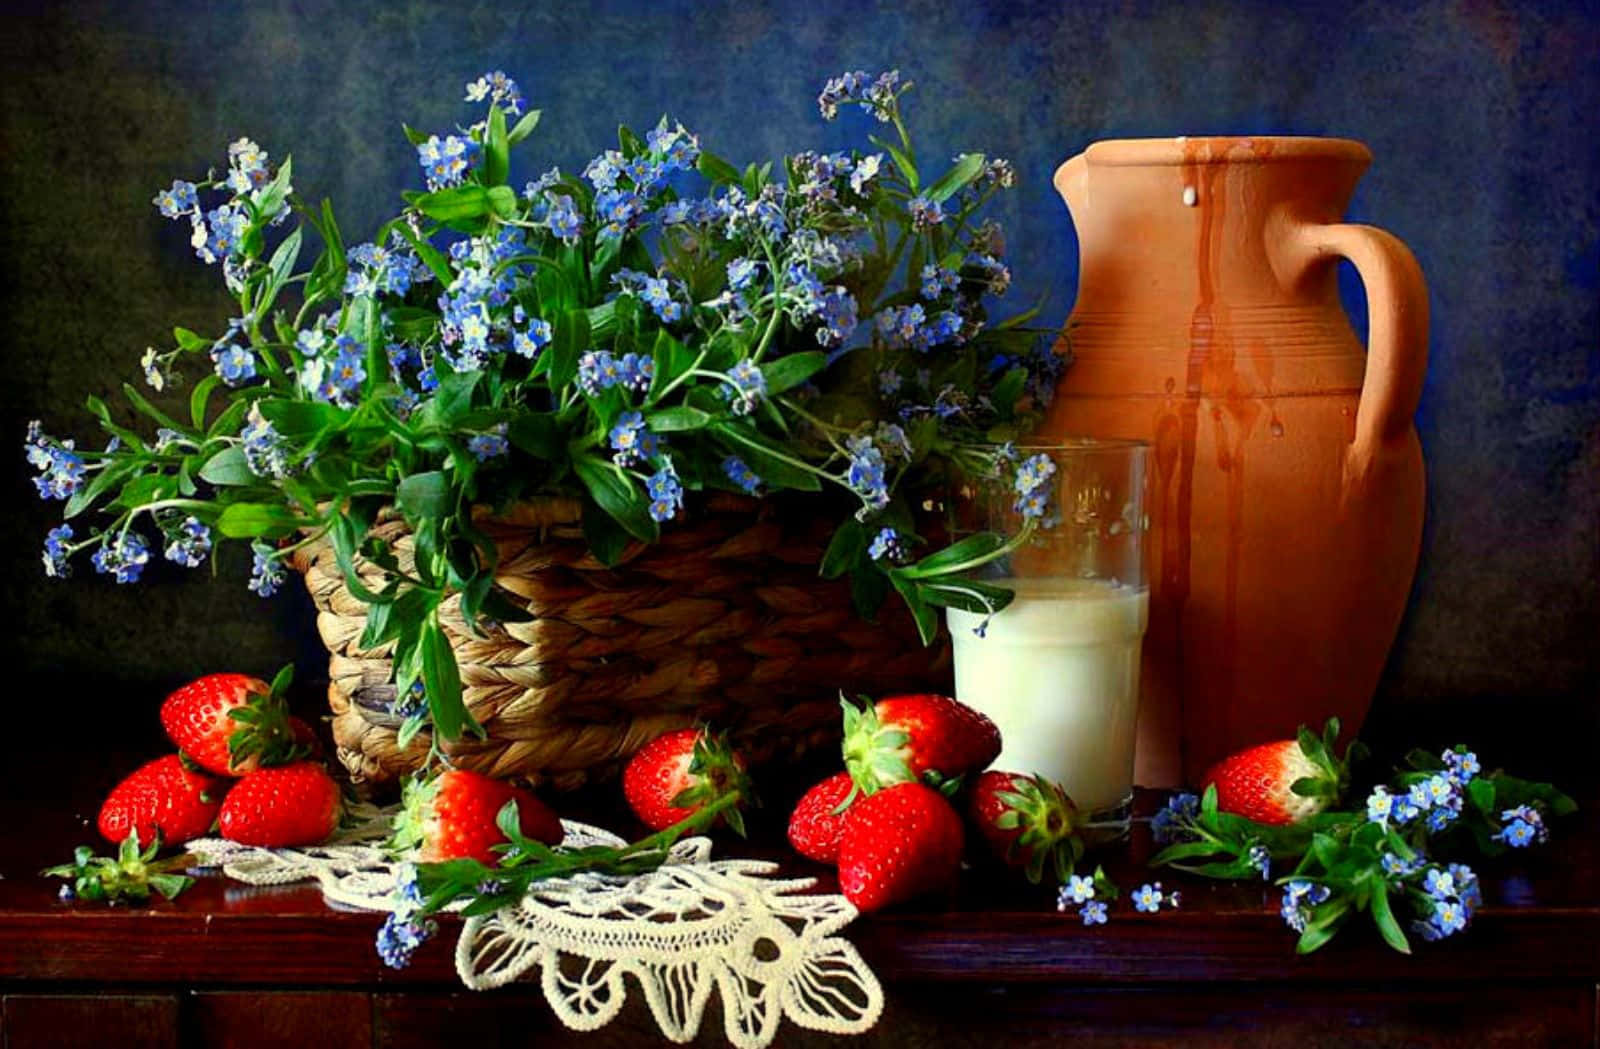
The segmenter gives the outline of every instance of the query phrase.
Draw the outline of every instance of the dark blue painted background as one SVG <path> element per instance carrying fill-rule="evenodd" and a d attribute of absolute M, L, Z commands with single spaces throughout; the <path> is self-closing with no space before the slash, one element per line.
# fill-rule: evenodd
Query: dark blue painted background
<path fill-rule="evenodd" d="M 504 68 L 546 116 L 522 162 L 530 176 L 554 161 L 571 170 L 612 141 L 617 122 L 646 125 L 667 111 L 701 134 L 705 146 L 739 161 L 852 144 L 867 130 L 858 114 L 824 125 L 813 100 L 822 79 L 848 68 L 898 67 L 916 83 L 910 123 L 925 157 L 973 148 L 1013 158 L 1024 180 L 999 212 L 1009 232 L 1017 305 L 1044 294 L 1052 323 L 1065 318 L 1076 282 L 1076 240 L 1048 181 L 1056 164 L 1096 138 L 1229 132 L 1330 134 L 1364 139 L 1378 158 L 1354 200 L 1352 217 L 1386 226 L 1411 244 L 1430 280 L 1434 321 L 1430 377 L 1418 422 L 1430 467 L 1430 514 L 1417 590 L 1385 682 L 1383 711 L 1431 712 L 1440 698 L 1525 697 L 1512 721 L 1571 718 L 1592 731 L 1600 634 L 1596 579 L 1600 548 L 1600 127 L 1600 19 L 1593 5 L 1513 5 L 1485 0 L 1419 3 L 872 3 L 817 0 L 794 4 L 633 2 L 601 5 L 254 0 L 250 3 L 90 3 L 17 9 L 5 18 L 0 200 L 6 433 L 36 415 L 56 430 L 88 433 L 84 393 L 110 394 L 174 322 L 205 330 L 228 315 L 217 274 L 192 261 L 181 231 L 160 221 L 148 201 L 156 188 L 220 162 L 229 139 L 250 134 L 277 157 L 292 151 L 299 191 L 335 199 L 349 234 L 372 229 L 417 174 L 398 122 L 440 131 L 466 116 L 461 85 L 485 69 Z M 52 585 L 38 574 L 37 546 L 52 517 L 32 500 L 19 464 L 4 529 L 4 607 L 18 619 L 11 664 L 26 676 L 89 666 L 110 677 L 153 681 L 226 664 L 264 672 L 288 656 L 315 670 L 307 605 L 297 593 L 263 606 L 244 591 L 241 572 L 122 590 L 93 577 Z"/>

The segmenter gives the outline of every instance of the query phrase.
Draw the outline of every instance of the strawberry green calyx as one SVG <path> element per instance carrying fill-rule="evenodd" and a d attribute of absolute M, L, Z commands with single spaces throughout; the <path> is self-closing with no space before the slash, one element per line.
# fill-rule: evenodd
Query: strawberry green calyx
<path fill-rule="evenodd" d="M 425 813 L 438 787 L 438 777 L 419 774 L 407 778 L 402 787 L 402 802 L 400 810 L 395 816 L 390 837 L 385 844 L 386 848 L 396 854 L 407 853 L 419 847 L 424 839 L 424 825 Z"/>
<path fill-rule="evenodd" d="M 227 738 L 230 763 L 236 766 L 245 759 L 253 755 L 261 766 L 283 765 L 307 757 L 311 750 L 296 735 L 290 720 L 285 693 L 293 675 L 293 664 L 281 668 L 266 693 L 255 693 L 248 702 L 227 712 L 227 717 L 239 725 Z"/>
<path fill-rule="evenodd" d="M 748 802 L 754 799 L 753 785 L 743 764 L 734 751 L 725 732 L 714 732 L 704 727 L 696 740 L 687 772 L 694 784 L 678 793 L 670 802 L 675 808 L 701 811 L 728 796 L 736 796 Z M 747 836 L 741 808 L 737 803 L 722 808 L 724 824 L 742 837 Z"/>
<path fill-rule="evenodd" d="M 1015 777 L 1012 790 L 998 793 L 997 798 L 1008 807 L 995 821 L 1000 830 L 1020 832 L 1008 847 L 1006 858 L 1010 861 L 1026 856 L 1025 873 L 1030 883 L 1040 883 L 1047 861 L 1053 866 L 1057 880 L 1064 881 L 1073 873 L 1084 852 L 1079 810 L 1062 787 L 1041 775 L 1026 778 Z"/>
<path fill-rule="evenodd" d="M 116 858 L 96 856 L 88 845 L 75 849 L 73 862 L 49 868 L 40 873 L 44 876 L 72 879 L 62 890 L 62 900 L 80 899 L 98 902 L 145 902 L 155 891 L 170 901 L 191 884 L 193 879 L 179 872 L 198 863 L 198 858 L 186 852 L 160 861 L 154 860 L 161 846 L 159 836 L 142 852 L 134 829 L 121 844 Z"/>
<path fill-rule="evenodd" d="M 841 693 L 840 699 L 843 715 L 843 739 L 842 748 L 844 763 L 858 792 L 869 795 L 894 784 L 915 781 L 916 777 L 911 770 L 905 748 L 911 739 L 903 729 L 883 725 L 872 701 L 863 695 L 861 707 L 857 707 Z M 845 804 L 855 800 L 853 791 Z"/>
<path fill-rule="evenodd" d="M 1366 747 L 1358 741 L 1347 745 L 1342 759 L 1334 751 L 1341 729 L 1339 718 L 1328 718 L 1320 737 L 1305 726 L 1300 727 L 1297 734 L 1297 744 L 1302 754 L 1317 770 L 1315 774 L 1297 779 L 1290 787 L 1291 792 L 1302 797 L 1327 799 L 1328 804 L 1337 807 L 1350 783 L 1349 765 L 1363 759 L 1367 752 Z"/>

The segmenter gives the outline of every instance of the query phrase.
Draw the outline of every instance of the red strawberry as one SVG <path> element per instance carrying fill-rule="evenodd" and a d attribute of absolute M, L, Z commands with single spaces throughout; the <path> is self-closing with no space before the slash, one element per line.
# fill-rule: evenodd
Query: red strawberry
<path fill-rule="evenodd" d="M 918 783 L 901 783 L 857 799 L 849 811 L 839 851 L 839 882 L 843 893 L 863 914 L 947 886 L 958 874 L 963 841 L 961 821 L 942 793 Z"/>
<path fill-rule="evenodd" d="M 974 782 L 968 809 L 982 837 L 987 841 L 992 851 L 1010 866 L 1022 868 L 1031 882 L 1039 883 L 1047 860 L 1053 863 L 1059 880 L 1066 881 L 1083 851 L 1082 839 L 1078 836 L 1079 812 L 1062 787 L 1041 776 L 1031 777 L 1009 772 L 985 771 Z"/>
<path fill-rule="evenodd" d="M 623 772 L 623 791 L 629 805 L 641 821 L 653 830 L 662 830 L 686 818 L 707 805 L 735 791 L 747 799 L 752 796 L 743 758 L 731 749 L 724 736 L 699 728 L 687 728 L 662 734 L 635 753 Z M 736 805 L 723 811 L 723 819 L 737 832 L 743 834 L 742 817 Z"/>
<path fill-rule="evenodd" d="M 823 780 L 808 790 L 797 803 L 788 826 L 788 839 L 796 851 L 803 856 L 821 862 L 834 863 L 838 860 L 840 844 L 849 808 L 841 813 L 838 809 L 856 791 L 849 772 L 840 772 Z"/>
<path fill-rule="evenodd" d="M 490 866 L 499 860 L 493 846 L 509 841 L 496 822 L 507 801 L 516 801 L 521 835 L 548 845 L 560 844 L 565 832 L 556 814 L 527 790 L 477 772 L 449 768 L 431 780 L 408 782 L 404 810 L 392 843 L 396 849 L 419 847 L 418 859 L 426 863 L 469 857 Z"/>
<path fill-rule="evenodd" d="M 1342 761 L 1332 752 L 1339 733 L 1339 719 L 1329 719 L 1321 739 L 1302 726 L 1296 739 L 1262 744 L 1237 753 L 1214 765 L 1201 780 L 1201 791 L 1215 784 L 1219 809 L 1265 824 L 1282 825 L 1302 822 L 1324 810 L 1348 785 L 1348 761 L 1360 745 L 1352 744 Z"/>
<path fill-rule="evenodd" d="M 289 677 L 285 671 L 270 685 L 258 679 L 234 672 L 206 675 L 174 691 L 163 703 L 160 714 L 164 729 L 175 744 L 200 767 L 220 775 L 240 776 L 266 765 L 281 764 L 309 753 L 316 740 L 310 727 L 288 715 L 282 692 Z"/>
<path fill-rule="evenodd" d="M 997 757 L 1002 746 L 999 731 L 992 721 L 982 714 L 950 698 L 932 693 L 889 697 L 859 709 L 841 697 L 844 714 L 843 752 L 846 766 L 860 789 L 869 794 L 889 784 L 918 780 L 930 770 L 946 780 L 984 768 Z"/>
<path fill-rule="evenodd" d="M 108 795 L 99 812 L 98 830 L 109 842 L 120 843 L 128 836 L 130 828 L 136 828 L 141 847 L 148 846 L 158 834 L 163 844 L 174 845 L 202 836 L 211 829 L 223 800 L 224 784 L 205 774 L 185 767 L 179 755 L 173 754 L 147 763 L 118 783 Z"/>
<path fill-rule="evenodd" d="M 262 768 L 247 774 L 234 785 L 223 801 L 219 821 L 222 837 L 242 844 L 269 847 L 285 847 L 318 844 L 328 838 L 337 827 L 341 810 L 341 800 L 338 786 L 322 766 L 312 761 L 300 761 L 285 765 Z"/>

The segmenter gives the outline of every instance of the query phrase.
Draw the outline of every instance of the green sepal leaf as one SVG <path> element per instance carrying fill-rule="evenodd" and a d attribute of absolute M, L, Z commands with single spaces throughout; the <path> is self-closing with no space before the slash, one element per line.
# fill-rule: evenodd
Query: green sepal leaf
<path fill-rule="evenodd" d="M 1336 797 L 1338 792 L 1336 784 L 1324 778 L 1318 777 L 1306 777 L 1295 780 L 1290 787 L 1291 792 L 1298 796 L 1305 797 Z"/>

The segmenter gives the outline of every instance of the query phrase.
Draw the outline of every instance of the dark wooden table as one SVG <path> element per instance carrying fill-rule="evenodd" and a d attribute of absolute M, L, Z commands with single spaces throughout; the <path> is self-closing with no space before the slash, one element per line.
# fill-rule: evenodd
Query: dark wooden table
<path fill-rule="evenodd" d="M 1126 889 L 1155 877 L 1183 889 L 1183 909 L 1150 916 L 1116 908 L 1109 925 L 1089 929 L 1053 909 L 1053 891 L 973 870 L 952 897 L 860 920 L 846 931 L 884 983 L 889 1004 L 876 1030 L 852 1042 L 864 1046 L 1447 1046 L 1595 1046 L 1600 968 L 1600 819 L 1593 805 L 1561 824 L 1547 849 L 1482 867 L 1486 904 L 1468 934 L 1402 958 L 1382 945 L 1369 927 L 1351 928 L 1316 956 L 1299 958 L 1277 912 L 1279 892 L 1268 885 L 1216 884 L 1143 870 L 1149 835 L 1139 826 L 1130 844 L 1105 857 L 1108 869 Z M 560 1027 L 534 986 L 480 994 L 461 990 L 452 967 L 453 923 L 402 972 L 386 969 L 372 949 L 378 916 L 330 910 L 313 886 L 255 888 L 207 877 L 176 902 L 135 909 L 60 904 L 40 867 L 67 859 L 72 845 L 95 839 L 90 821 L 100 795 L 133 758 L 80 763 L 68 786 L 12 771 L 0 841 L 0 978 L 5 1046 L 432 1046 L 633 1046 L 661 1042 L 636 990 L 619 1021 L 593 1034 L 573 1034 Z M 777 1046 L 848 1045 L 784 1025 Z M 712 1002 L 696 1044 L 724 1045 L 719 1007 Z M 718 850 L 779 854 L 771 829 L 751 846 L 721 841 Z M 756 819 L 774 828 L 783 807 L 778 800 Z M 824 869 L 794 862 L 794 870 L 831 880 Z"/>

